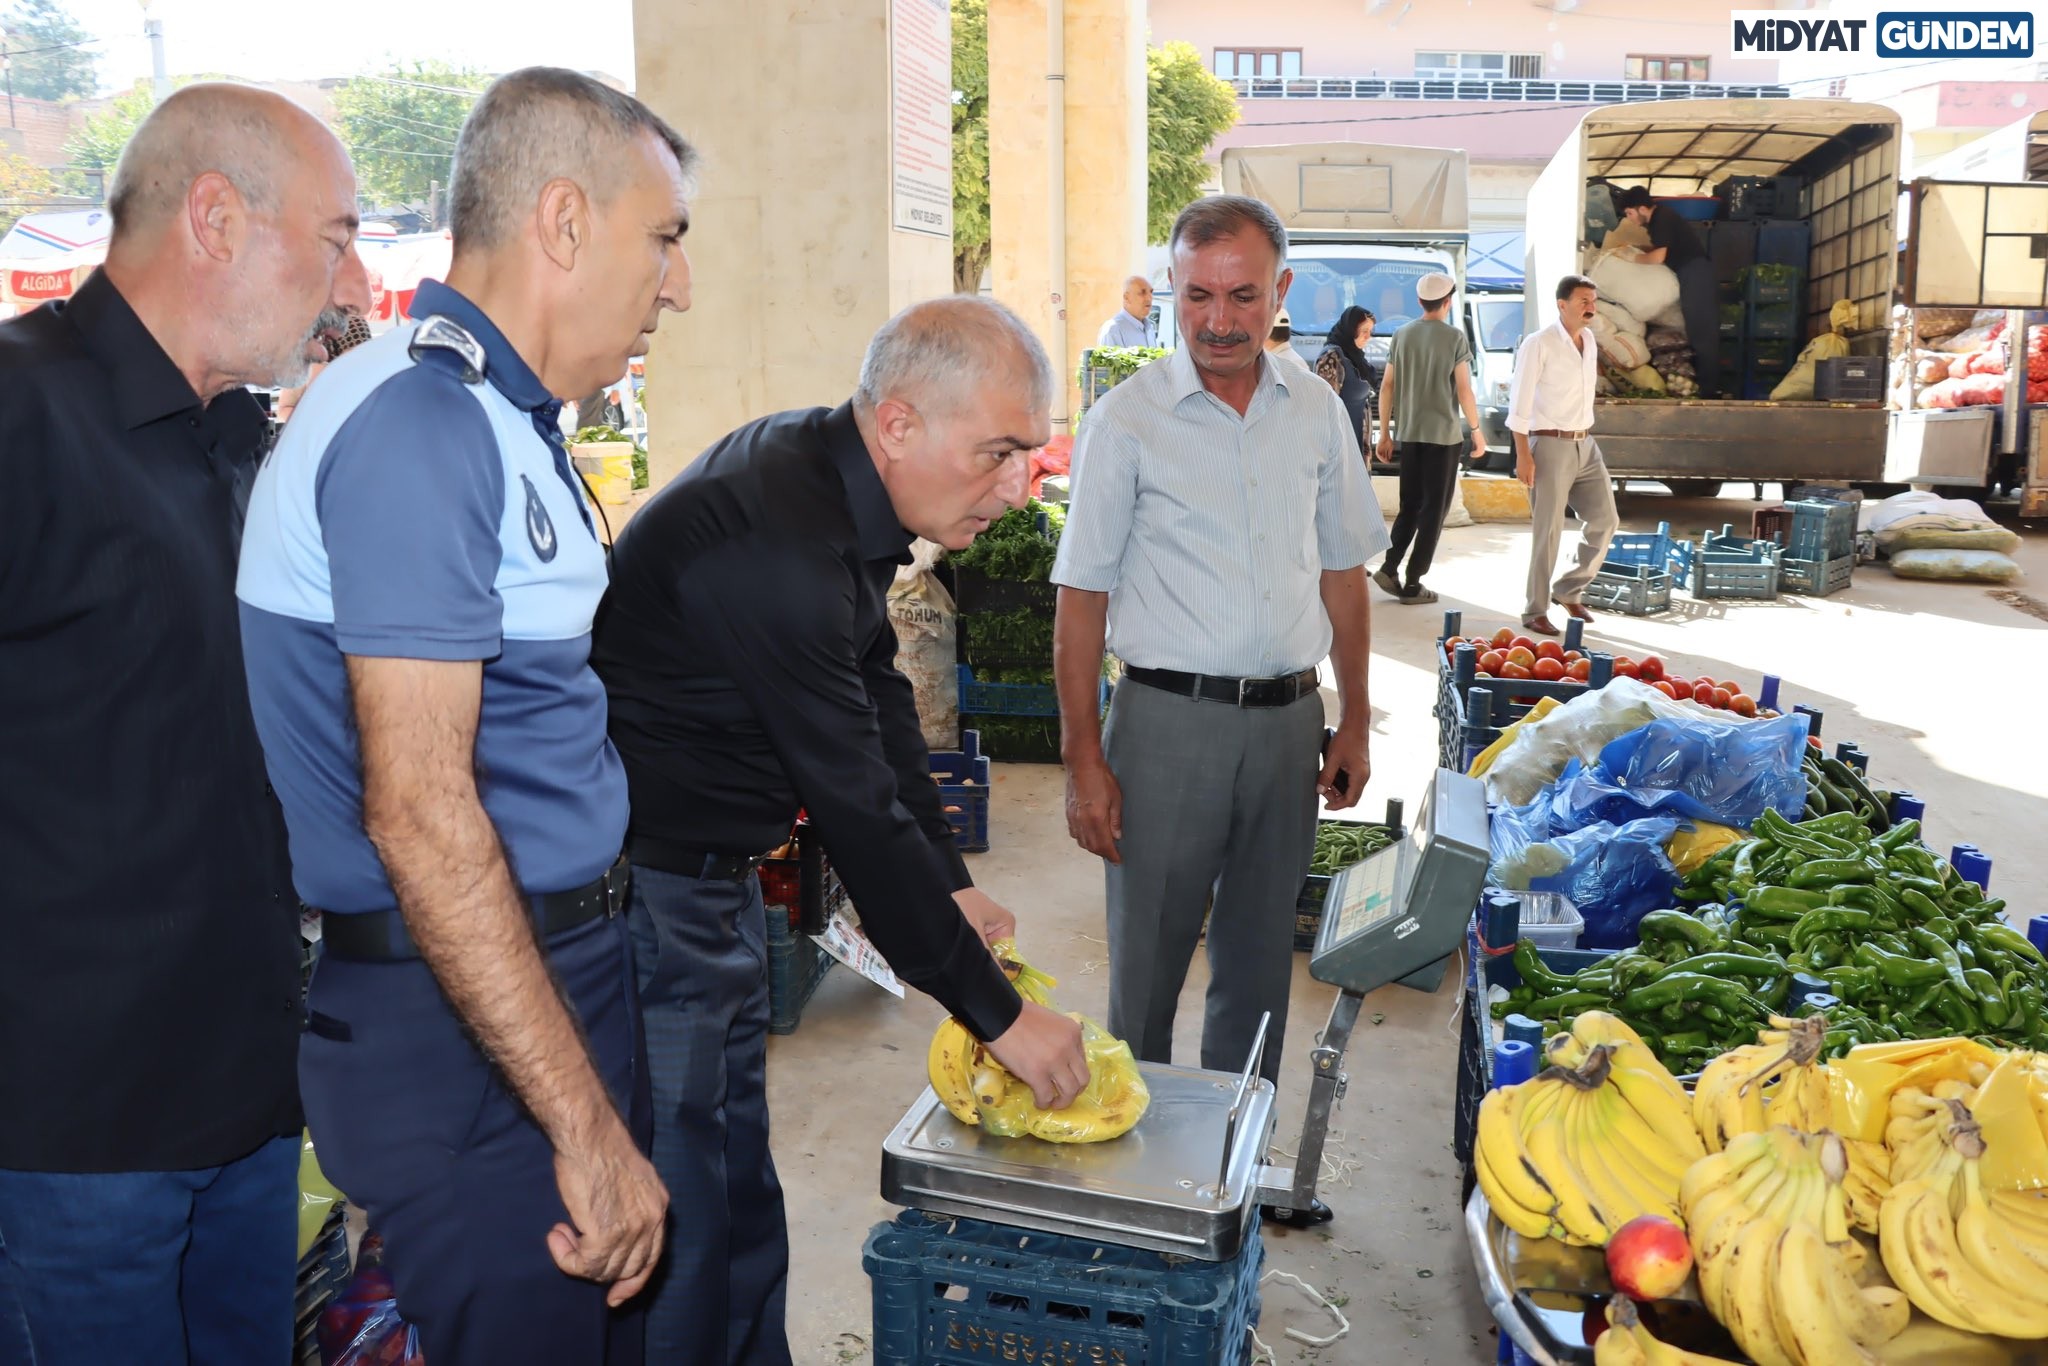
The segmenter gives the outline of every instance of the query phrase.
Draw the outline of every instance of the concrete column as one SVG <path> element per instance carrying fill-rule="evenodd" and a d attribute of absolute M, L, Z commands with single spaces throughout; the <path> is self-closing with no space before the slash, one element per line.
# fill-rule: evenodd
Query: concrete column
<path fill-rule="evenodd" d="M 892 16 L 900 15 L 895 40 L 929 49 L 935 23 L 940 53 L 950 52 L 946 0 L 772 0 L 736 5 L 678 5 L 666 0 L 634 0 L 637 94 L 701 150 L 703 160 L 687 244 L 694 280 L 692 310 L 664 321 L 647 362 L 651 481 L 663 484 L 729 430 L 775 410 L 838 403 L 851 396 L 866 343 L 879 325 L 904 305 L 951 290 L 950 195 L 943 200 L 943 235 L 896 227 L 898 146 L 945 113 L 949 69 L 936 93 L 911 79 L 892 83 Z M 905 90 L 901 109 L 891 91 Z"/>
<path fill-rule="evenodd" d="M 1053 350 L 1055 293 L 1062 293 L 1067 321 L 1066 355 L 1052 358 L 1067 387 L 1066 413 L 1079 404 L 1073 373 L 1103 322 L 1121 307 L 1122 280 L 1142 268 L 1144 259 L 1146 162 L 1144 57 L 1145 25 L 1143 0 L 1050 0 L 1064 5 L 1064 139 L 1066 276 L 1063 293 L 1049 277 L 1052 225 L 1049 196 L 1047 0 L 989 0 L 989 28 L 992 285 L 995 296 L 1019 311 Z"/>

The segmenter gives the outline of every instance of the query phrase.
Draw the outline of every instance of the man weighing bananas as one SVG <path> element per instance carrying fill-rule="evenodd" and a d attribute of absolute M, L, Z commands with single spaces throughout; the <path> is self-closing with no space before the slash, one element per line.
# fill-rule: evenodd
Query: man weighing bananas
<path fill-rule="evenodd" d="M 1052 373 L 1044 351 L 1025 325 L 1001 305 L 968 295 L 914 304 L 873 338 L 849 404 L 773 415 L 731 433 L 649 501 L 618 539 L 591 658 L 609 693 L 610 731 L 629 778 L 633 890 L 628 914 L 654 1089 L 654 1160 L 689 1236 L 674 1238 L 652 1285 L 647 1359 L 669 1363 L 789 1363 L 784 1317 L 788 1249 L 781 1190 L 769 1151 L 764 1059 L 769 1013 L 765 913 L 754 868 L 805 810 L 862 916 L 864 929 L 902 979 L 935 997 L 1042 1110 L 1060 1109 L 1088 1091 L 1091 1071 L 1080 1024 L 1019 993 L 988 949 L 1014 932 L 1015 918 L 972 885 L 933 783 L 911 686 L 897 670 L 885 593 L 917 536 L 957 550 L 1025 497 L 1030 453 L 1048 440 Z"/>

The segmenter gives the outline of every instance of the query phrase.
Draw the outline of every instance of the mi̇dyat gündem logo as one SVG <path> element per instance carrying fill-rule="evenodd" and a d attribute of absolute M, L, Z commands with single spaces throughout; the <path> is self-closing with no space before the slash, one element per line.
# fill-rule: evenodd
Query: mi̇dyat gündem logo
<path fill-rule="evenodd" d="M 1874 19 L 1791 16 L 1775 10 L 1732 11 L 1731 49 L 1734 55 L 1809 53 L 1863 53 L 1882 58 L 1940 59 L 1947 58 L 2024 58 L 2033 56 L 2036 16 L 2030 11 L 1979 11 L 1933 10 L 1880 11 Z"/>

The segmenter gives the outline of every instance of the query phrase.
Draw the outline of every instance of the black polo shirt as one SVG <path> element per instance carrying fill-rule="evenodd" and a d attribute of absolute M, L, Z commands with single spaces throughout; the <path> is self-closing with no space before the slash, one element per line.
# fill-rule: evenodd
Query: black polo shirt
<path fill-rule="evenodd" d="M 273 1136 L 299 1132 L 294 1063 L 300 1024 L 298 917 L 280 813 L 268 790 L 245 687 L 234 586 L 241 521 L 265 424 L 258 403 L 239 389 L 205 404 L 101 271 L 70 300 L 0 324 L 0 1029 L 0 1169 L 89 1172 L 196 1169 L 236 1159 Z"/>
<path fill-rule="evenodd" d="M 595 626 L 592 661 L 609 694 L 611 735 L 627 770 L 631 806 L 629 848 L 634 862 L 678 872 L 697 872 L 703 851 L 755 854 L 783 843 L 801 806 L 820 835 L 869 936 L 901 978 L 938 999 L 985 1041 L 1007 1030 L 1022 1006 L 951 897 L 971 883 L 933 783 L 911 686 L 894 666 L 897 641 L 887 613 L 886 593 L 914 538 L 900 524 L 848 406 L 781 413 L 752 423 L 720 441 L 637 512 L 613 548 L 611 584 Z"/>
<path fill-rule="evenodd" d="M 1692 261 L 1707 258 L 1709 254 L 1698 228 L 1669 204 L 1660 203 L 1653 207 L 1647 228 L 1652 247 L 1668 249 L 1664 264 L 1675 270 Z"/>

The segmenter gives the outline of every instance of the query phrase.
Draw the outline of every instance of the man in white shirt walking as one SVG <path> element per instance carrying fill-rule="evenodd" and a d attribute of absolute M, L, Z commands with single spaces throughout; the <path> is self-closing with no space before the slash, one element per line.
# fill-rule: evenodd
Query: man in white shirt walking
<path fill-rule="evenodd" d="M 1517 478 L 1532 488 L 1532 550 L 1522 625 L 1531 632 L 1553 636 L 1560 634 L 1546 613 L 1552 603 L 1583 622 L 1593 619 L 1580 597 L 1595 576 L 1619 524 L 1610 477 L 1592 431 L 1598 350 L 1590 328 L 1596 312 L 1597 290 L 1591 279 L 1567 274 L 1555 289 L 1559 320 L 1526 336 L 1518 349 L 1507 422 L 1515 441 Z M 1576 565 L 1552 582 L 1564 514 L 1568 502 L 1584 521 Z"/>
<path fill-rule="evenodd" d="M 1156 327 L 1150 316 L 1154 289 L 1144 275 L 1132 275 L 1126 280 L 1123 295 L 1123 308 L 1105 322 L 1098 335 L 1097 347 L 1153 347 L 1158 344 Z"/>
<path fill-rule="evenodd" d="M 1105 862 L 1110 971 L 1109 1028 L 1144 1060 L 1170 1063 L 1175 1008 L 1213 890 L 1207 947 L 1211 974 L 1201 1047 L 1203 1067 L 1235 1071 L 1243 1066 L 1262 1012 L 1272 1012 L 1260 1072 L 1277 1079 L 1293 964 L 1293 908 L 1311 859 L 1318 790 L 1332 810 L 1355 805 L 1369 776 L 1367 673 L 1370 619 L 1363 564 L 1388 544 L 1348 414 L 1328 383 L 1263 351 L 1289 284 L 1285 230 L 1270 208 L 1254 199 L 1214 195 L 1183 210 L 1170 238 L 1182 347 L 1112 389 L 1093 407 L 1075 450 L 1072 501 L 1052 578 L 1060 587 L 1054 640 L 1070 833 Z M 1327 753 L 1317 666 L 1329 656 L 1342 714 Z M 1125 665 L 1104 727 L 1098 701 L 1105 641 Z"/>

